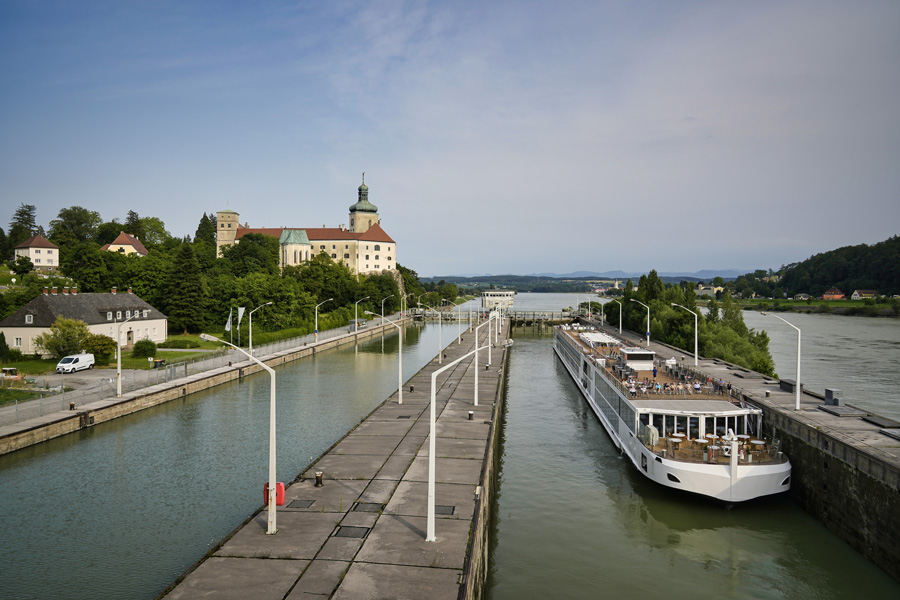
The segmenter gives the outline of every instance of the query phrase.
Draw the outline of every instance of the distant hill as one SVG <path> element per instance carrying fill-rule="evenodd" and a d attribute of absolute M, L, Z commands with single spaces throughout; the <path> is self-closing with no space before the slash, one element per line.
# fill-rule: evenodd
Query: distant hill
<path fill-rule="evenodd" d="M 849 296 L 856 289 L 872 289 L 885 296 L 900 294 L 900 237 L 894 236 L 886 240 L 872 245 L 864 244 L 844 247 L 812 256 L 807 260 L 782 267 L 783 271 L 780 286 L 790 296 L 800 293 L 807 293 L 817 297 L 830 288 L 836 287 Z"/>

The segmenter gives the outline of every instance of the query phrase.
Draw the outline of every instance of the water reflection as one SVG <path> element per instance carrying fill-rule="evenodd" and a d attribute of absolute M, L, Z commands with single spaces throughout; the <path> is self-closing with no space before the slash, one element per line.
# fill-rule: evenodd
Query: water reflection
<path fill-rule="evenodd" d="M 796 507 L 786 496 L 764 498 L 726 510 L 723 506 L 686 494 L 676 494 L 643 478 L 619 452 L 585 404 L 571 379 L 551 351 L 552 339 L 517 329 L 511 355 L 504 439 L 488 595 L 490 599 L 556 597 L 574 598 L 629 597 L 664 594 L 667 599 L 726 598 L 824 598 L 897 596 L 900 586 Z"/>

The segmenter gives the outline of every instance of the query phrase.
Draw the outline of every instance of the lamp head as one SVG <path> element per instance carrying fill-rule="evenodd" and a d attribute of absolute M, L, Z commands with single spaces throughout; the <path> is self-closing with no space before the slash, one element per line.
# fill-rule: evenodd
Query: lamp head
<path fill-rule="evenodd" d="M 760 311 L 760 314 L 764 316 L 768 316 L 768 313 L 765 311 Z"/>
<path fill-rule="evenodd" d="M 218 339 L 213 336 L 209 335 L 210 334 L 201 333 L 199 336 L 200 339 L 204 341 L 218 341 Z"/>

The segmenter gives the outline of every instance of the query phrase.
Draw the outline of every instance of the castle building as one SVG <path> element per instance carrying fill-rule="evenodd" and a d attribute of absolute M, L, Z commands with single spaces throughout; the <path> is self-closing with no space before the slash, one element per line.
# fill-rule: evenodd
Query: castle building
<path fill-rule="evenodd" d="M 313 228 L 250 228 L 246 223 L 242 226 L 237 212 L 226 210 L 217 212 L 217 250 L 220 257 L 224 248 L 240 242 L 243 236 L 251 233 L 267 235 L 278 239 L 280 248 L 279 267 L 296 266 L 308 261 L 320 253 L 324 253 L 335 261 L 344 263 L 355 274 L 379 273 L 396 269 L 396 242 L 382 229 L 377 207 L 368 201 L 368 188 L 364 182 L 358 187 L 358 201 L 349 207 L 349 226 Z"/>

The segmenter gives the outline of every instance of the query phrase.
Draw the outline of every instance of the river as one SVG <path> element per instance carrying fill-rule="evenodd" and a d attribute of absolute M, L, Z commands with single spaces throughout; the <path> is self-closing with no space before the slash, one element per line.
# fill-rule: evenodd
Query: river
<path fill-rule="evenodd" d="M 670 492 L 644 479 L 619 453 L 552 352 L 552 338 L 527 328 L 513 329 L 515 343 L 511 351 L 500 477 L 492 536 L 491 569 L 487 593 L 488 599 L 634 597 L 658 595 L 677 600 L 703 598 L 829 598 L 900 597 L 900 585 L 845 544 L 784 496 L 761 499 L 726 510 L 719 505 Z M 555 310 L 576 304 L 574 294 L 520 294 L 515 300 L 517 310 Z M 813 349 L 805 360 L 815 361 Z"/>
<path fill-rule="evenodd" d="M 17 599 L 74 598 L 94 599 L 153 598 L 261 505 L 268 468 L 269 375 L 262 373 L 9 454 L 0 459 L 0 597 Z M 390 332 L 359 345 L 331 351 L 277 368 L 278 479 L 286 483 L 396 390 L 398 334 Z M 404 381 L 438 353 L 437 325 L 406 326 L 403 347 Z M 457 324 L 443 326 L 442 342 L 445 347 L 456 338 Z"/>

